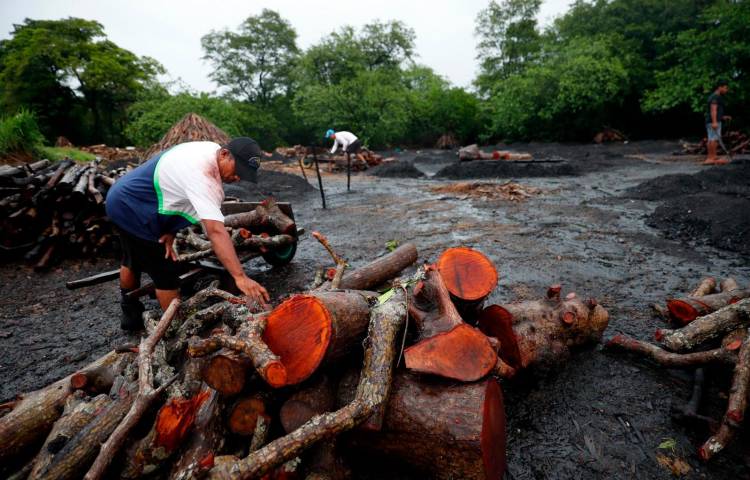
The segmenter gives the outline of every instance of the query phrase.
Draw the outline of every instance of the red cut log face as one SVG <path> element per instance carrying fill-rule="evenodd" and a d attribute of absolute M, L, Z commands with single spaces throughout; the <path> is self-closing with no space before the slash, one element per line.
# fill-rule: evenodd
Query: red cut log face
<path fill-rule="evenodd" d="M 475 381 L 487 375 L 497 362 L 497 356 L 488 339 L 485 335 L 476 329 L 466 324 L 461 324 L 446 332 L 440 333 L 408 348 L 404 352 L 406 367 L 413 371 L 433 374 L 461 381 Z"/>
<path fill-rule="evenodd" d="M 203 390 L 194 397 L 189 399 L 178 398 L 170 400 L 167 404 L 162 407 L 157 417 L 156 426 L 156 438 L 155 445 L 163 447 L 168 451 L 175 451 L 189 429 L 194 423 L 195 415 L 197 411 L 210 394 L 210 390 Z"/>
<path fill-rule="evenodd" d="M 495 379 L 490 379 L 486 382 L 481 439 L 480 443 L 483 454 L 483 462 L 486 479 L 498 479 L 502 478 L 507 466 L 506 453 L 506 416 L 504 408 L 504 401 L 501 388 Z"/>
<path fill-rule="evenodd" d="M 466 301 L 476 301 L 485 298 L 497 286 L 498 275 L 493 263 L 484 255 L 478 251 L 465 247 L 456 247 L 445 250 L 437 261 L 437 268 L 440 272 L 447 288 L 453 297 Z"/>
<path fill-rule="evenodd" d="M 326 354 L 331 339 L 332 327 L 332 319 L 324 303 L 312 295 L 297 295 L 285 301 L 272 311 L 267 320 L 267 326 L 263 335 L 263 340 L 274 354 L 278 355 L 286 369 L 287 377 L 287 384 L 296 384 L 308 378 L 317 368 Z"/>
<path fill-rule="evenodd" d="M 519 368 L 521 365 L 521 355 L 518 346 L 518 340 L 512 327 L 513 315 L 500 305 L 491 305 L 483 309 L 478 319 L 478 324 L 481 330 L 489 336 L 496 338 L 500 343 L 500 355 L 504 361 L 514 368 Z"/>

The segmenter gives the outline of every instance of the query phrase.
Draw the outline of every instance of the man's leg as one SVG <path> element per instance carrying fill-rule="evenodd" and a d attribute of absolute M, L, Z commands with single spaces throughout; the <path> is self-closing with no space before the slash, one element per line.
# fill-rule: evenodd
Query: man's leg
<path fill-rule="evenodd" d="M 121 264 L 120 271 L 120 289 L 127 291 L 131 291 L 135 289 L 140 287 L 140 274 L 133 271 L 130 267 Z"/>
<path fill-rule="evenodd" d="M 180 293 L 179 289 L 170 290 L 166 290 L 156 289 L 156 296 L 159 303 L 161 307 L 162 311 L 166 311 L 173 299 L 180 297 Z"/>
<path fill-rule="evenodd" d="M 715 164 L 717 160 L 717 152 L 718 142 L 710 139 L 707 143 L 707 157 L 703 163 L 706 164 Z"/>

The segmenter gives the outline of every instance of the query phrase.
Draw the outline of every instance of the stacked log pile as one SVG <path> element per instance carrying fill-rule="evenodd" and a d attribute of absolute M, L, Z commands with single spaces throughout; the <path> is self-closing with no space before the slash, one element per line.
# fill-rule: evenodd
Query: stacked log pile
<path fill-rule="evenodd" d="M 126 168 L 109 170 L 101 166 L 99 162 L 79 163 L 67 159 L 51 165 L 47 160 L 18 167 L 6 167 L 0 171 L 0 247 L 7 258 L 17 259 L 24 253 L 27 260 L 34 263 L 37 270 L 44 270 L 61 257 L 102 254 L 110 251 L 115 240 L 110 223 L 105 218 L 104 199 L 110 186 L 126 172 Z"/>
<path fill-rule="evenodd" d="M 481 252 L 463 247 L 447 249 L 435 263 L 419 267 L 414 274 L 392 279 L 418 259 L 415 246 L 408 243 L 358 269 L 346 272 L 346 260 L 336 254 L 326 238 L 317 232 L 313 234 L 331 254 L 335 264 L 332 274 L 315 282 L 309 291 L 289 296 L 269 311 L 261 311 L 213 284 L 181 303 L 176 299 L 158 320 L 150 311 L 144 315 L 147 334 L 138 345 L 119 349 L 84 369 L 6 406 L 7 414 L 0 418 L 0 473 L 10 473 L 10 467 L 20 468 L 24 478 L 133 478 L 156 474 L 174 479 L 326 478 L 343 479 L 351 477 L 350 458 L 372 455 L 409 464 L 433 478 L 501 479 L 506 468 L 505 410 L 498 378 L 508 378 L 532 366 L 554 361 L 553 355 L 598 337 L 606 324 L 606 311 L 591 301 L 583 302 L 571 294 L 561 299 L 557 286 L 541 301 L 482 308 L 499 281 L 495 266 Z M 389 285 L 382 294 L 372 290 L 383 284 Z M 481 329 L 471 324 L 478 318 Z"/>
<path fill-rule="evenodd" d="M 344 171 L 347 167 L 347 156 L 340 151 L 335 155 L 330 155 L 329 150 L 322 147 L 307 147 L 300 145 L 296 145 L 292 147 L 279 147 L 275 149 L 275 152 L 289 159 L 296 159 L 302 163 L 306 168 L 313 168 L 313 149 L 318 162 L 328 165 L 330 171 Z M 351 169 L 354 171 L 363 171 L 370 167 L 374 167 L 383 163 L 383 157 L 366 148 L 362 148 L 359 153 L 360 159 L 357 155 L 351 154 Z"/>
<path fill-rule="evenodd" d="M 722 140 L 730 154 L 734 155 L 739 154 L 745 154 L 750 153 L 750 137 L 744 133 L 736 130 L 722 132 Z M 705 137 L 698 143 L 683 143 L 681 151 L 675 152 L 675 154 L 694 155 L 707 155 L 707 138 Z M 719 147 L 719 154 L 727 153 Z"/>
<path fill-rule="evenodd" d="M 531 154 L 525 153 L 520 153 L 502 150 L 496 150 L 488 153 L 481 150 L 476 143 L 468 146 L 460 148 L 458 152 L 459 161 L 484 160 L 496 160 L 519 161 L 527 161 L 533 158 Z"/>
<path fill-rule="evenodd" d="M 729 278 L 719 283 L 712 276 L 702 280 L 697 288 L 684 297 L 668 300 L 666 306 L 652 305 L 657 315 L 674 324 L 675 329 L 658 329 L 655 335 L 656 345 L 623 335 L 617 335 L 607 342 L 607 348 L 626 351 L 646 358 L 665 368 L 694 369 L 696 381 L 693 396 L 686 406 L 675 409 L 675 419 L 702 424 L 714 433 L 698 448 L 698 456 L 706 462 L 726 448 L 742 427 L 750 386 L 750 337 L 747 332 L 750 325 L 750 289 L 741 289 L 733 279 Z M 726 412 L 719 422 L 700 414 L 699 410 L 706 376 L 703 369 L 710 367 L 732 372 L 732 382 L 728 392 Z"/>
<path fill-rule="evenodd" d="M 80 150 L 94 155 L 97 157 L 102 159 L 105 164 L 126 161 L 131 161 L 136 164 L 144 155 L 145 150 L 143 148 L 131 147 L 119 148 L 121 147 L 113 147 L 103 144 L 97 144 L 99 145 L 83 146 L 79 147 Z"/>

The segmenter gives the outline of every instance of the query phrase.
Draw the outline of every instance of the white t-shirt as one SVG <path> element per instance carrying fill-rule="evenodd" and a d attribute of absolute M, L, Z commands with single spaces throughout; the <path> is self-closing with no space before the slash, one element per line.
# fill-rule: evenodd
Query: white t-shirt
<path fill-rule="evenodd" d="M 350 144 L 357 140 L 356 136 L 350 132 L 347 131 L 335 132 L 334 144 L 330 152 L 331 154 L 335 153 L 339 145 L 341 145 L 344 152 L 346 152 L 346 150 Z"/>
<path fill-rule="evenodd" d="M 221 205 L 224 199 L 224 192 L 215 153 L 221 148 L 216 142 L 198 141 L 179 144 L 165 152 L 159 160 L 154 173 L 154 181 L 158 202 L 158 214 L 178 214 L 194 223 L 203 220 L 225 221 L 221 209 Z"/>

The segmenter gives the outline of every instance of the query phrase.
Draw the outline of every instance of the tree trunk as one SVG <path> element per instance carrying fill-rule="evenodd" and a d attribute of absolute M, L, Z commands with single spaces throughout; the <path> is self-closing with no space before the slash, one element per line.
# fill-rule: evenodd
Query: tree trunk
<path fill-rule="evenodd" d="M 735 303 L 741 299 L 750 297 L 750 289 L 736 289 L 729 291 L 723 291 L 720 293 L 698 297 L 689 297 L 668 300 L 667 305 L 672 317 L 683 325 L 685 325 L 695 320 L 695 319 L 716 311 L 728 305 Z"/>
<path fill-rule="evenodd" d="M 22 455 L 27 449 L 36 445 L 48 434 L 62 413 L 66 399 L 74 390 L 71 384 L 71 379 L 74 375 L 81 374 L 88 377 L 88 371 L 96 371 L 101 367 L 107 367 L 112 371 L 122 371 L 127 363 L 135 357 L 132 353 L 126 353 L 118 354 L 113 351 L 102 357 L 83 369 L 44 388 L 24 395 L 15 405 L 12 411 L 0 418 L 0 464 L 9 464 L 14 459 Z M 107 385 L 97 382 L 91 382 L 102 387 Z M 107 387 L 103 392 L 109 391 Z"/>
<path fill-rule="evenodd" d="M 411 243 L 407 243 L 397 247 L 394 251 L 379 258 L 359 268 L 344 274 L 339 288 L 343 289 L 360 290 L 370 290 L 382 284 L 398 275 L 403 270 L 415 262 L 418 257 L 417 248 Z"/>
<path fill-rule="evenodd" d="M 386 411 L 383 429 L 379 432 L 354 431 L 352 445 L 356 448 L 394 458 L 429 473 L 430 478 L 445 479 L 501 479 L 506 468 L 506 436 L 505 413 L 502 392 L 497 382 L 493 379 L 467 384 L 450 384 L 430 382 L 408 374 L 400 374 L 395 377 Z"/>
<path fill-rule="evenodd" d="M 366 331 L 370 314 L 370 302 L 375 296 L 367 292 L 347 291 L 316 291 L 293 296 L 276 307 L 268 316 L 267 323 L 262 339 L 272 352 L 280 358 L 287 374 L 286 385 L 292 385 L 302 382 L 315 372 L 320 364 L 340 358 L 362 342 Z"/>
<path fill-rule="evenodd" d="M 414 319 L 419 335 L 417 343 L 404 350 L 406 368 L 421 373 L 428 373 L 462 381 L 474 381 L 487 375 L 497 363 L 497 356 L 488 339 L 482 332 L 464 323 L 450 298 L 449 292 L 438 269 L 433 266 L 425 269 L 425 278 L 419 281 L 413 290 L 413 300 L 409 305 L 410 316 Z"/>
<path fill-rule="evenodd" d="M 750 321 L 750 299 L 746 298 L 736 303 L 731 304 L 695 320 L 681 329 L 673 330 L 659 329 L 656 333 L 656 340 L 669 350 L 676 351 L 683 351 L 692 349 L 709 340 L 720 337 L 740 327 L 746 326 Z"/>
<path fill-rule="evenodd" d="M 571 348 L 599 340 L 608 324 L 608 312 L 593 300 L 584 303 L 576 296 L 569 295 L 565 300 L 560 300 L 560 286 L 553 286 L 548 290 L 548 299 L 500 305 L 492 305 L 484 309 L 479 319 L 480 329 L 488 335 L 497 338 L 501 343 L 501 358 L 514 369 L 525 369 L 530 367 L 545 368 L 555 365 L 567 358 Z"/>

